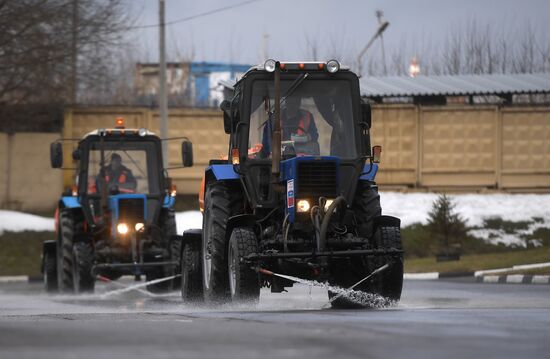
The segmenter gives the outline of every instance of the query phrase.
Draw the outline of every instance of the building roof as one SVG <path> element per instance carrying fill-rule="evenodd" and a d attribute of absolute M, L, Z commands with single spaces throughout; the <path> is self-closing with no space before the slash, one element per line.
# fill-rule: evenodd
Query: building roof
<path fill-rule="evenodd" d="M 435 76 L 399 77 L 365 77 L 361 79 L 361 93 L 367 97 L 388 97 L 433 96 L 490 95 L 544 93 L 550 93 L 550 73 L 535 73 L 531 74 L 454 75 Z"/>

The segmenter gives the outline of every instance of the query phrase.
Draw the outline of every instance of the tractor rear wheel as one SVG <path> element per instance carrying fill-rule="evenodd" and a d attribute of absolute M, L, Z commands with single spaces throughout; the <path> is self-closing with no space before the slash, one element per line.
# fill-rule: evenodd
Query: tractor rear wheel
<path fill-rule="evenodd" d="M 47 251 L 44 255 L 44 280 L 45 290 L 50 293 L 58 291 L 56 255 L 55 252 Z"/>
<path fill-rule="evenodd" d="M 58 287 L 61 292 L 71 292 L 74 290 L 73 277 L 73 248 L 75 233 L 75 222 L 73 214 L 69 211 L 64 209 L 60 211 L 59 224 L 59 235 L 57 249 L 57 267 Z"/>
<path fill-rule="evenodd" d="M 374 219 L 381 215 L 380 196 L 373 182 L 363 181 L 359 181 L 356 191 L 352 208 L 355 214 L 359 233 L 362 237 L 371 238 L 374 233 Z"/>
<path fill-rule="evenodd" d="M 187 302 L 195 302 L 203 300 L 202 269 L 200 249 L 200 243 L 190 242 L 183 245 L 180 268 L 181 268 L 181 291 L 182 299 Z"/>
<path fill-rule="evenodd" d="M 243 261 L 243 258 L 250 254 L 258 252 L 258 242 L 255 234 L 250 228 L 235 228 L 232 232 L 230 239 L 228 250 L 228 265 L 229 279 L 231 298 L 233 302 L 258 302 L 260 293 L 260 285 L 258 273 L 252 269 L 247 263 Z"/>
<path fill-rule="evenodd" d="M 92 292 L 94 291 L 95 283 L 95 279 L 92 273 L 92 268 L 94 261 L 94 252 L 92 244 L 88 242 L 79 242 L 74 244 L 73 249 L 73 280 L 75 293 Z"/>
<path fill-rule="evenodd" d="M 227 255 L 228 244 L 226 240 L 226 227 L 229 217 L 242 213 L 241 202 L 239 196 L 239 192 L 234 189 L 229 188 L 229 185 L 223 182 L 216 182 L 209 185 L 206 190 L 205 197 L 205 207 L 203 219 L 203 236 L 201 254 L 202 254 L 203 276 L 203 286 L 205 301 L 212 303 L 223 303 L 230 300 L 229 281 Z"/>

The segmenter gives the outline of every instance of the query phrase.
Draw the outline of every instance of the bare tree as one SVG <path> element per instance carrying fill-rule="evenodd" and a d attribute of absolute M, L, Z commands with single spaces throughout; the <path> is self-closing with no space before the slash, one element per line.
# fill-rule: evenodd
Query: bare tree
<path fill-rule="evenodd" d="M 124 42 L 124 37 L 132 23 L 125 0 L 22 0 L 16 1 L 0 0 L 0 101 L 9 104 L 36 102 L 68 103 L 79 99 L 80 94 L 95 91 L 103 91 L 97 87 L 113 62 L 112 52 Z"/>

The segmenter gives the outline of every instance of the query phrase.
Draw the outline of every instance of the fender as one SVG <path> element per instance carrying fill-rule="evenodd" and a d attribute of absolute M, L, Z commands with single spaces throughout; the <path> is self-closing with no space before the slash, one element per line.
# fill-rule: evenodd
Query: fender
<path fill-rule="evenodd" d="M 42 250 L 41 267 L 41 273 L 44 273 L 44 258 L 45 258 L 47 254 L 52 254 L 56 255 L 57 245 L 57 241 L 55 240 L 47 240 L 43 242 Z"/>
<path fill-rule="evenodd" d="M 183 236 L 177 236 L 181 238 L 181 240 L 182 244 L 191 243 L 197 243 L 201 244 L 202 240 L 202 229 L 191 229 L 184 231 Z"/>
<path fill-rule="evenodd" d="M 235 171 L 232 164 L 214 164 L 209 166 L 206 170 L 206 172 L 211 171 L 216 181 L 217 180 L 235 180 L 240 178 L 239 176 Z"/>
<path fill-rule="evenodd" d="M 379 227 L 395 227 L 400 228 L 401 219 L 392 216 L 388 216 L 384 215 L 383 216 L 379 216 L 375 218 L 374 219 L 374 229 L 376 229 Z"/>
<path fill-rule="evenodd" d="M 360 180 L 363 180 L 374 181 L 378 171 L 379 167 L 379 165 L 375 163 L 372 164 L 372 170 L 370 164 L 367 164 L 364 166 L 363 173 L 360 177 Z"/>
<path fill-rule="evenodd" d="M 81 206 L 80 201 L 78 197 L 68 196 L 63 196 L 60 201 L 60 206 L 66 208 L 80 208 Z"/>
<path fill-rule="evenodd" d="M 241 177 L 235 172 L 232 164 L 212 164 L 207 167 L 203 177 L 202 178 L 201 186 L 199 192 L 199 207 L 201 212 L 204 212 L 204 202 L 206 190 L 207 185 L 212 181 L 231 180 L 237 180 Z"/>
<path fill-rule="evenodd" d="M 226 227 L 225 235 L 226 239 L 226 243 L 229 243 L 230 237 L 234 228 L 241 227 L 245 227 L 254 228 L 257 223 L 257 219 L 255 215 L 247 214 L 241 214 L 243 215 L 238 215 L 230 217 L 227 222 Z"/>

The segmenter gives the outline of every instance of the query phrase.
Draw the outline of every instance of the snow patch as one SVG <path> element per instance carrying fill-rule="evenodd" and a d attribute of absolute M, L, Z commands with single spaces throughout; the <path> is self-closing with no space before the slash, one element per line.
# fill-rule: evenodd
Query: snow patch
<path fill-rule="evenodd" d="M 54 231 L 54 219 L 30 214 L 6 210 L 0 210 L 0 236 L 5 231 L 17 232 L 28 231 Z"/>
<path fill-rule="evenodd" d="M 198 229 L 202 228 L 202 224 L 203 218 L 201 211 L 186 211 L 184 212 L 180 212 L 176 213 L 177 234 L 181 235 L 185 230 L 198 228 Z"/>
<path fill-rule="evenodd" d="M 458 194 L 449 196 L 456 205 L 455 209 L 467 222 L 468 226 L 473 227 L 482 226 L 484 219 L 499 217 L 507 221 L 531 221 L 536 217 L 542 218 L 544 222 L 539 227 L 549 226 L 550 222 L 550 194 Z M 427 224 L 428 214 L 439 194 L 435 193 L 414 193 L 380 192 L 383 214 L 395 216 L 401 219 L 402 228 L 416 223 Z"/>

